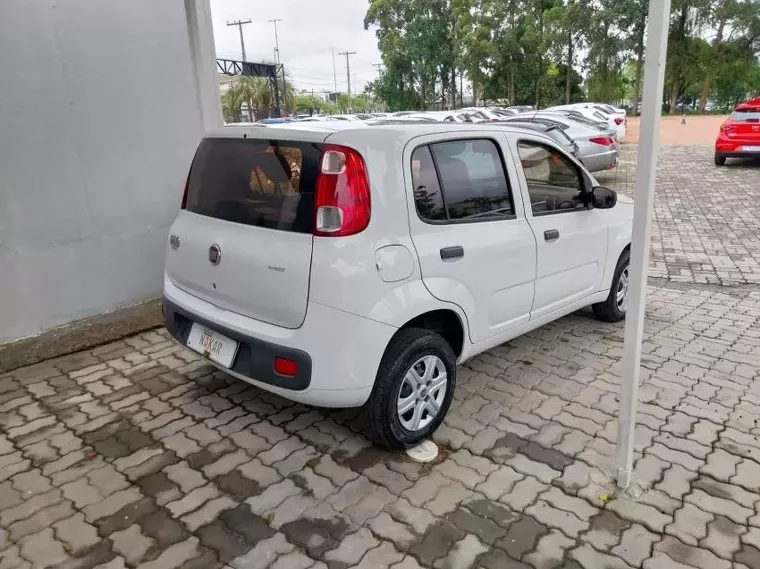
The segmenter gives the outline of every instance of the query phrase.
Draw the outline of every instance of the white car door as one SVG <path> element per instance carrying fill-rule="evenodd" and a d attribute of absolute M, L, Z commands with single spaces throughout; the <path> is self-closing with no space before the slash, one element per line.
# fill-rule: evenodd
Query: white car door
<path fill-rule="evenodd" d="M 471 341 L 476 343 L 502 333 L 529 320 L 534 293 L 536 270 L 536 242 L 525 215 L 520 191 L 511 180 L 515 180 L 516 170 L 512 160 L 504 160 L 506 140 L 502 132 L 491 131 L 481 134 L 460 132 L 414 138 L 404 152 L 405 177 L 414 197 L 409 202 L 410 231 L 420 261 L 422 278 L 428 290 L 438 299 L 458 305 L 466 313 Z"/>
<path fill-rule="evenodd" d="M 604 210 L 586 209 L 581 194 L 584 187 L 584 177 L 579 166 L 571 159 L 547 140 L 529 135 L 516 134 L 509 137 L 513 152 L 518 159 L 518 177 L 526 206 L 526 214 L 537 241 L 537 272 L 535 296 L 530 319 L 539 318 L 601 290 L 608 245 L 608 224 Z"/>

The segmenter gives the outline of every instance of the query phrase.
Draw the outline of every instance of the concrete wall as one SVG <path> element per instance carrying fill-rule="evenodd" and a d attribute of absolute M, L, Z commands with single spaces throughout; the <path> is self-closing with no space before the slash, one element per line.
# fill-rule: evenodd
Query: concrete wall
<path fill-rule="evenodd" d="M 202 131 L 198 86 L 188 38 L 188 20 L 183 2 L 176 0 L 1 0 L 0 5 L 0 251 L 0 342 L 37 334 L 43 330 L 160 294 L 165 244 L 169 227 L 179 206 L 189 163 Z"/>

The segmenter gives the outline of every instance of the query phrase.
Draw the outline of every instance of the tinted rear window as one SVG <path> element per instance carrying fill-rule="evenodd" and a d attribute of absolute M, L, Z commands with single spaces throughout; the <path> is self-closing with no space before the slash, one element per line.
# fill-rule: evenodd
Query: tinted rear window
<path fill-rule="evenodd" d="M 756 122 L 760 121 L 760 109 L 755 110 L 750 110 L 734 111 L 731 116 L 731 120 L 739 122 Z"/>
<path fill-rule="evenodd" d="M 321 146 L 313 143 L 248 139 L 210 138 L 202 141 L 196 153 L 190 173 L 187 210 L 202 215 L 237 223 L 292 232 L 311 233 L 313 228 L 314 198 Z"/>

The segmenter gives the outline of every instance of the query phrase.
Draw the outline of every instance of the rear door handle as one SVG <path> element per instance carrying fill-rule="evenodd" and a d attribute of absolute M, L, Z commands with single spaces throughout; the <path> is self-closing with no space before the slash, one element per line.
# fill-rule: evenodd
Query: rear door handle
<path fill-rule="evenodd" d="M 440 256 L 442 260 L 464 257 L 464 250 L 462 246 L 451 246 L 451 247 L 440 248 Z"/>
<path fill-rule="evenodd" d="M 555 229 L 551 229 L 553 230 L 548 230 L 544 231 L 544 235 L 545 241 L 554 241 L 558 239 L 559 239 L 560 235 L 559 231 Z"/>

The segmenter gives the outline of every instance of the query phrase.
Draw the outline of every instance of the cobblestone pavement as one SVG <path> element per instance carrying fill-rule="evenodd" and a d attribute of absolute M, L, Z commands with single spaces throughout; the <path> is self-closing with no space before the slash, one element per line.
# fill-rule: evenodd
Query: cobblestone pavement
<path fill-rule="evenodd" d="M 676 282 L 712 283 L 721 285 L 760 284 L 760 161 L 730 160 L 725 168 L 713 166 L 713 147 L 665 145 L 661 147 L 660 165 L 658 169 L 651 249 L 650 275 Z M 637 146 L 624 144 L 621 148 L 620 165 L 613 171 L 600 173 L 597 177 L 600 182 L 631 196 L 634 192 Z"/>
<path fill-rule="evenodd" d="M 629 492 L 616 494 L 613 476 L 623 325 L 599 323 L 583 310 L 492 350 L 460 366 L 455 400 L 435 439 L 442 450 L 436 463 L 425 465 L 370 445 L 363 436 L 361 418 L 357 410 L 315 410 L 269 394 L 211 368 L 159 330 L 0 375 L 0 568 L 281 569 L 360 568 L 607 569 L 760 568 L 760 287 L 667 282 L 657 278 L 649 296 L 636 444 L 635 484 Z M 750 235 L 758 210 L 750 201 L 752 171 L 741 167 L 712 170 L 697 150 L 664 148 L 667 158 L 692 160 L 659 176 L 663 189 L 657 203 L 663 277 L 683 277 L 667 250 L 679 238 L 685 259 L 700 254 L 695 245 L 717 247 L 738 267 L 738 246 L 757 262 Z M 625 156 L 616 180 L 625 187 L 632 172 Z M 709 251 L 707 269 L 689 267 L 694 278 L 720 266 Z M 737 283 L 757 283 L 757 268 L 741 273 Z M 714 211 L 688 202 L 703 197 Z M 721 186 L 706 184 L 704 191 L 694 188 L 709 177 Z M 727 196 L 727 186 L 746 198 Z"/>

